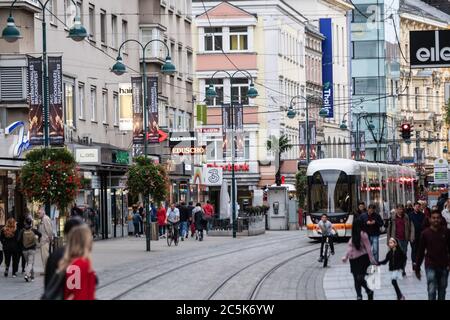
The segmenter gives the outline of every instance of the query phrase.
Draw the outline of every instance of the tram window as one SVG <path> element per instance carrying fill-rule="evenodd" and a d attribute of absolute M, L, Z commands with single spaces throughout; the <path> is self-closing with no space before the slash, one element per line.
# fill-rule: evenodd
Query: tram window
<path fill-rule="evenodd" d="M 324 170 L 320 172 L 316 172 L 313 176 L 311 188 L 311 203 L 314 212 L 325 213 L 337 213 L 348 212 L 351 205 L 350 201 L 351 197 L 350 196 L 349 177 L 343 172 L 335 170 Z"/>

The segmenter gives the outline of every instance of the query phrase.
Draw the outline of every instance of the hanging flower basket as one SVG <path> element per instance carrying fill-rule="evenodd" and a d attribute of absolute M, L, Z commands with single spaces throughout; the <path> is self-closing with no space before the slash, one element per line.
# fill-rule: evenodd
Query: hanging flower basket
<path fill-rule="evenodd" d="M 66 148 L 50 149 L 45 149 L 41 148 L 30 151 L 26 156 L 27 163 L 23 166 L 20 177 L 20 188 L 28 200 L 43 203 L 48 203 L 56 205 L 59 209 L 63 211 L 67 208 L 69 204 L 75 200 L 77 193 L 81 186 L 77 164 L 72 154 Z"/>

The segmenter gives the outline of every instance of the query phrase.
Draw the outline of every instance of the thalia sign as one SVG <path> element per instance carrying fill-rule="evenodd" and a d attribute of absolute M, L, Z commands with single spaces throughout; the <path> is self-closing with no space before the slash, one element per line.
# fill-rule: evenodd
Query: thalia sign
<path fill-rule="evenodd" d="M 440 67 L 450 67 L 450 30 L 437 30 L 433 31 L 410 31 L 410 58 L 411 68 Z"/>

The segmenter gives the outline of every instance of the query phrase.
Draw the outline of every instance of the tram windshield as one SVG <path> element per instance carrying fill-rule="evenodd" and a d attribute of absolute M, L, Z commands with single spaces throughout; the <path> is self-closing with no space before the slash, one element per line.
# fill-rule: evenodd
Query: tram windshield
<path fill-rule="evenodd" d="M 350 194 L 349 177 L 345 172 L 337 170 L 322 170 L 315 173 L 312 178 L 310 189 L 311 189 L 310 198 L 313 213 L 326 213 L 330 215 L 337 214 L 347 213 L 351 207 L 350 198 L 351 200 Z"/>

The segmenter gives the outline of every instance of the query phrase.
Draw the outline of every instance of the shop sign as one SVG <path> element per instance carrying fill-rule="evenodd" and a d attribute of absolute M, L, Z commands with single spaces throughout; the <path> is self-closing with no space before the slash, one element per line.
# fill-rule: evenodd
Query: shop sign
<path fill-rule="evenodd" d="M 448 174 L 448 161 L 442 158 L 440 158 L 435 161 L 434 166 L 434 184 L 447 184 L 449 183 Z"/>
<path fill-rule="evenodd" d="M 7 135 L 11 135 L 17 128 L 19 133 L 17 142 L 16 142 L 12 145 L 10 151 L 12 148 L 12 157 L 15 158 L 19 158 L 23 151 L 24 151 L 28 149 L 30 145 L 29 142 L 29 134 L 25 135 L 24 131 L 25 127 L 25 126 L 24 122 L 20 121 L 16 121 L 8 126 L 5 130 L 5 134 Z"/>
<path fill-rule="evenodd" d="M 99 150 L 97 149 L 92 148 L 90 149 L 75 149 L 75 157 L 77 162 L 80 163 L 93 163 L 98 164 L 99 162 Z"/>
<path fill-rule="evenodd" d="M 169 148 L 173 148 L 177 146 L 181 147 L 182 146 L 189 146 L 194 147 L 194 143 L 197 139 L 195 135 L 195 132 L 172 132 L 174 133 L 170 133 L 169 142 Z"/>
<path fill-rule="evenodd" d="M 201 146 L 199 147 L 176 147 L 172 148 L 172 154 L 179 155 L 201 155 L 205 154 L 206 150 L 206 146 Z"/>
<path fill-rule="evenodd" d="M 112 154 L 112 162 L 116 164 L 120 164 L 125 165 L 129 164 L 130 162 L 129 152 L 120 150 L 114 150 Z"/>
<path fill-rule="evenodd" d="M 223 135 L 222 128 L 217 127 L 215 128 L 203 128 L 199 127 L 201 128 L 197 128 L 194 130 L 198 133 L 207 135 L 212 136 L 221 136 Z"/>
<path fill-rule="evenodd" d="M 222 164 L 218 165 L 214 163 L 215 164 L 207 164 L 207 167 L 210 168 L 221 168 L 224 170 L 222 171 L 227 171 L 231 172 L 232 170 L 232 164 L 228 163 L 229 164 Z M 249 172 L 250 170 L 250 165 L 246 163 L 242 164 L 234 164 L 234 170 L 236 171 L 245 172 Z"/>
<path fill-rule="evenodd" d="M 91 185 L 93 190 L 94 189 L 99 189 L 101 188 L 100 177 L 101 176 L 92 176 Z"/>
<path fill-rule="evenodd" d="M 223 177 L 223 169 L 218 167 L 205 167 L 203 173 L 204 180 L 203 184 L 207 186 L 218 186 L 222 185 Z"/>
<path fill-rule="evenodd" d="M 432 31 L 410 31 L 410 64 L 411 68 L 440 67 L 450 67 L 450 30 L 434 30 Z"/>

